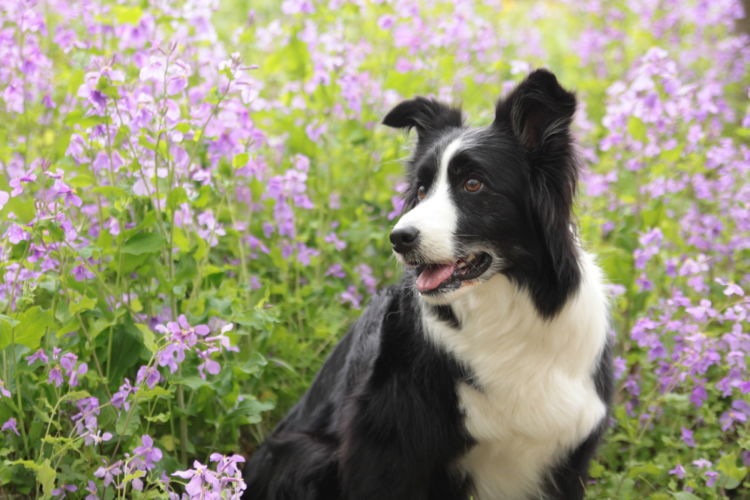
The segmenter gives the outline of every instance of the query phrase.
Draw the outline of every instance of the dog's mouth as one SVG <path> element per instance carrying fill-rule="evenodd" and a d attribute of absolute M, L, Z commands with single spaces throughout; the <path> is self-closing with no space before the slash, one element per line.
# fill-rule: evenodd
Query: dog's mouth
<path fill-rule="evenodd" d="M 416 267 L 417 272 L 416 287 L 423 294 L 435 294 L 460 288 L 464 282 L 475 280 L 487 271 L 492 263 L 492 257 L 488 253 L 480 252 L 457 259 L 454 263 L 442 264 L 423 264 Z"/>

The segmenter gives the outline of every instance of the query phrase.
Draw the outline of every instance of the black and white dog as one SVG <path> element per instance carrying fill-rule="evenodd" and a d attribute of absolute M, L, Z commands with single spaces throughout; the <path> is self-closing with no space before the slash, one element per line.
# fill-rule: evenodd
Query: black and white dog
<path fill-rule="evenodd" d="M 245 498 L 294 500 L 573 499 L 583 498 L 588 464 L 604 431 L 612 390 L 608 336 L 608 307 L 600 271 L 592 257 L 580 248 L 570 218 L 578 172 L 569 129 L 576 105 L 575 97 L 560 86 L 552 73 L 537 69 L 497 105 L 493 124 L 483 128 L 464 127 L 461 111 L 422 97 L 400 103 L 383 119 L 386 126 L 417 129 L 418 143 L 408 166 L 407 210 L 390 235 L 394 250 L 407 269 L 401 283 L 380 292 L 330 356 L 309 390 L 247 463 Z"/>

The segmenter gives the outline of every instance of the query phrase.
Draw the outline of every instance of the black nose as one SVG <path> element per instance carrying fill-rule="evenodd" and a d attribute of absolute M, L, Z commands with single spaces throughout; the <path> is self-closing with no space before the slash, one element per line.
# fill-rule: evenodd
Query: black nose
<path fill-rule="evenodd" d="M 399 253 L 405 253 L 415 249 L 419 242 L 419 231 L 413 227 L 405 227 L 405 228 L 394 230 L 390 235 L 390 240 L 392 243 L 394 250 Z"/>

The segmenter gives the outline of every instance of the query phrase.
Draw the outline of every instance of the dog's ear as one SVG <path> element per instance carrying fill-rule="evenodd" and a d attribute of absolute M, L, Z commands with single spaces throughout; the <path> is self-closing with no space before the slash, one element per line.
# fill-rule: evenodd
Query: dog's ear
<path fill-rule="evenodd" d="M 549 285 L 536 291 L 537 303 L 544 315 L 552 315 L 560 307 L 568 293 L 576 287 L 580 279 L 573 233 L 571 229 L 571 212 L 577 177 L 577 163 L 573 149 L 570 126 L 576 106 L 575 96 L 561 87 L 552 73 L 541 69 L 533 72 L 511 92 L 509 96 L 497 105 L 494 126 L 505 130 L 509 129 L 525 150 L 530 169 L 530 194 L 529 199 L 533 226 L 538 228 L 538 233 L 546 250 L 544 259 L 540 264 Z"/>
<path fill-rule="evenodd" d="M 538 69 L 532 73 L 510 93 L 506 99 L 499 102 L 496 108 L 495 125 L 509 124 L 518 141 L 528 150 L 533 151 L 553 147 L 560 141 L 569 142 L 569 127 L 576 108 L 576 100 L 574 94 L 563 89 L 559 84 L 554 74 L 544 69 Z"/>
<path fill-rule="evenodd" d="M 416 96 L 416 98 L 402 102 L 392 109 L 383 120 L 384 125 L 396 128 L 416 128 L 421 141 L 435 132 L 451 127 L 461 127 L 463 123 L 463 118 L 460 110 L 431 99 Z"/>

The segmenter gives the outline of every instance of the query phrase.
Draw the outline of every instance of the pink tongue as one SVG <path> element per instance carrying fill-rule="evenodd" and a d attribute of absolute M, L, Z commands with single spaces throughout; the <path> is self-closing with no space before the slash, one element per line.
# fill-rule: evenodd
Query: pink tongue
<path fill-rule="evenodd" d="M 448 264 L 450 265 L 430 266 L 420 273 L 416 280 L 417 289 L 421 292 L 432 290 L 438 287 L 452 275 L 455 269 L 455 264 Z"/>

